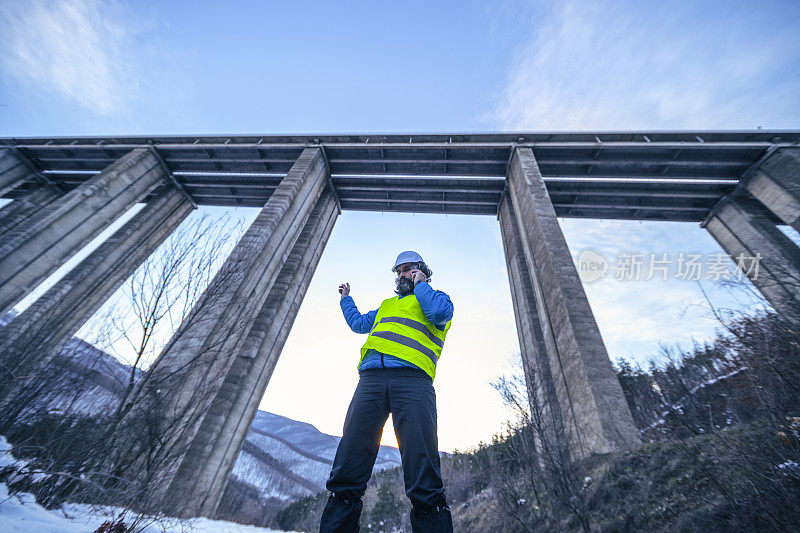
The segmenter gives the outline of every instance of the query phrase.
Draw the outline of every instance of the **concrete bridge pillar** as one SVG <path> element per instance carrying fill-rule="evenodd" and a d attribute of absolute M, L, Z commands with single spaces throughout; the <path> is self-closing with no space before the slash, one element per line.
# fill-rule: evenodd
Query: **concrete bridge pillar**
<path fill-rule="evenodd" d="M 171 234 L 193 209 L 191 202 L 180 192 L 169 185 L 163 185 L 154 198 L 128 222 L 35 302 L 0 331 L 0 371 L 7 375 L 12 372 L 18 385 L 13 391 L 0 391 L 0 406 L 22 388 L 27 380 L 26 376 L 40 368 L 56 355 L 80 328 L 161 243 Z"/>
<path fill-rule="evenodd" d="M 286 260 L 267 298 L 253 323 L 243 345 L 228 372 L 182 462 L 169 490 L 169 494 L 179 494 L 194 504 L 184 510 L 187 516 L 214 516 L 237 457 L 251 425 L 317 265 L 340 211 L 332 189 L 326 189 L 322 194 Z"/>
<path fill-rule="evenodd" d="M 2 148 L 0 151 L 0 196 L 20 185 L 27 180 L 34 178 L 34 174 L 23 159 L 16 154 L 14 149 L 8 148 Z"/>
<path fill-rule="evenodd" d="M 63 195 L 63 192 L 50 185 L 40 185 L 8 204 L 0 208 L 0 249 L 8 243 L 29 229 L 36 222 L 35 214 L 57 198 Z"/>
<path fill-rule="evenodd" d="M 139 442 L 130 439 L 130 431 L 155 431 L 160 437 L 154 449 L 147 450 L 148 458 L 125 468 L 125 476 L 140 478 L 156 476 L 144 506 L 186 512 L 196 507 L 195 494 L 171 494 L 169 490 L 177 472 L 215 400 L 226 401 L 225 394 L 218 396 L 267 300 L 270 296 L 293 248 L 322 194 L 329 176 L 326 160 L 321 148 L 312 147 L 304 150 L 214 278 L 203 296 L 149 370 L 141 385 L 126 402 L 132 420 L 147 419 L 152 428 L 121 427 L 114 444 L 121 455 L 144 453 Z M 148 414 L 137 419 L 136 412 Z M 213 429 L 215 422 L 209 419 L 208 425 Z"/>
<path fill-rule="evenodd" d="M 573 458 L 626 449 L 641 442 L 615 372 L 610 361 L 558 222 L 531 148 L 515 148 L 508 165 L 508 196 L 519 234 L 520 249 L 524 257 L 533 298 L 529 306 L 536 305 L 536 319 L 542 332 L 542 342 Z M 524 306 L 516 304 L 516 313 L 524 312 Z"/>
<path fill-rule="evenodd" d="M 0 247 L 0 315 L 4 314 L 48 276 L 117 218 L 136 203 L 141 201 L 168 176 L 154 155 L 145 148 L 136 148 L 82 185 L 38 210 L 23 232 Z"/>
<path fill-rule="evenodd" d="M 796 230 L 800 231 L 800 147 L 784 147 L 776 150 L 755 169 L 744 185 L 749 192 L 773 213 L 786 224 L 791 226 Z"/>
<path fill-rule="evenodd" d="M 564 444 L 564 425 L 561 410 L 555 390 L 554 378 L 551 371 L 533 290 L 525 256 L 522 250 L 520 233 L 509 197 L 505 194 L 500 203 L 498 215 L 508 272 L 523 367 L 529 398 L 532 419 L 537 433 L 537 445 L 541 454 L 543 447 L 550 447 L 549 451 L 556 451 L 555 447 Z"/>
<path fill-rule="evenodd" d="M 727 198 L 720 201 L 713 211 L 701 224 L 706 229 L 757 288 L 775 310 L 789 320 L 797 321 L 800 314 L 800 248 L 775 226 L 767 211 L 759 202 L 746 198 Z"/>

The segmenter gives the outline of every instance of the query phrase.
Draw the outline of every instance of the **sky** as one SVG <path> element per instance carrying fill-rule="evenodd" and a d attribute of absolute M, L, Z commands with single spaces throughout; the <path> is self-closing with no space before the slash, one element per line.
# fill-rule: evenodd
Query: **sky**
<path fill-rule="evenodd" d="M 68 2 L 0 0 L 0 137 L 104 135 L 479 132 L 508 131 L 786 129 L 800 128 L 800 1 L 602 2 L 330 2 L 72 1 Z M 339 435 L 357 375 L 355 368 L 364 338 L 349 331 L 339 311 L 337 285 L 348 280 L 360 311 L 375 309 L 394 289 L 390 268 L 397 253 L 408 248 L 419 251 L 434 271 L 433 286 L 450 294 L 456 311 L 436 378 L 440 450 L 467 449 L 501 430 L 508 413 L 488 383 L 511 368 L 509 362 L 519 350 L 498 224 L 494 217 L 345 212 L 338 219 L 260 408 L 312 424 L 322 431 Z M 663 362 L 662 346 L 686 348 L 712 338 L 718 328 L 708 306 L 742 310 L 757 304 L 748 290 L 732 290 L 711 279 L 677 279 L 677 257 L 697 254 L 708 269 L 721 249 L 698 224 L 560 219 L 562 229 L 575 259 L 588 249 L 603 256 L 611 267 L 606 278 L 583 283 L 611 359 L 622 357 L 646 366 L 652 358 Z M 668 279 L 617 280 L 615 266 L 631 255 L 649 260 L 651 253 L 671 263 Z M 257 209 L 224 210 L 229 218 L 249 224 Z M 222 210 L 201 208 L 191 216 L 220 216 Z M 396 444 L 389 425 L 383 443 Z"/>

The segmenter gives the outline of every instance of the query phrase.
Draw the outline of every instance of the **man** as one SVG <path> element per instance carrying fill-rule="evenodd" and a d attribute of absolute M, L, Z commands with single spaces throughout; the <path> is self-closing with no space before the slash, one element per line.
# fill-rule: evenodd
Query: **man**
<path fill-rule="evenodd" d="M 452 520 L 445 496 L 439 463 L 435 393 L 432 384 L 436 367 L 453 314 L 453 305 L 446 293 L 432 289 L 428 282 L 433 274 L 417 252 L 406 251 L 399 254 L 392 270 L 396 275 L 396 297 L 385 300 L 377 310 L 361 315 L 350 295 L 350 284 L 339 285 L 340 305 L 347 323 L 355 333 L 369 333 L 358 364 L 359 381 L 346 416 L 343 433 L 326 487 L 331 493 L 321 519 L 320 532 L 358 532 L 363 497 L 379 448 L 382 430 L 390 412 L 401 455 L 406 493 L 412 502 L 411 523 L 414 532 L 452 532 Z"/>

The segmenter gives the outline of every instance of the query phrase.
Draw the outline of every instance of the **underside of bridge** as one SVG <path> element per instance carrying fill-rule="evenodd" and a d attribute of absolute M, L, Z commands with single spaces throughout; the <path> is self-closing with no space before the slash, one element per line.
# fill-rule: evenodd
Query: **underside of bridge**
<path fill-rule="evenodd" d="M 557 219 L 563 217 L 700 222 L 739 265 L 758 257 L 761 269 L 745 273 L 777 312 L 794 321 L 800 306 L 800 250 L 776 225 L 785 224 L 800 229 L 800 131 L 758 131 L 732 132 L 597 132 L 563 133 L 46 138 L 0 138 L 0 195 L 15 200 L 0 209 L 0 312 L 6 312 L 136 202 L 147 202 L 147 207 L 0 332 L 0 363 L 5 371 L 30 372 L 46 362 L 197 205 L 260 207 L 261 211 L 197 305 L 126 403 L 126 415 L 112 439 L 113 457 L 140 457 L 121 471 L 113 464 L 100 466 L 134 480 L 148 480 L 152 488 L 148 507 L 213 517 L 234 462 L 340 210 L 353 210 L 492 215 L 500 222 L 529 394 L 542 407 L 549 425 L 539 438 L 563 438 L 574 458 L 628 448 L 640 441 Z M 158 447 L 149 449 L 133 436 L 142 431 L 142 419 L 161 432 Z M 35 332 L 47 332 L 47 340 L 33 353 L 24 343 Z M 13 391 L 0 392 L 2 410 Z M 156 409 L 160 418 L 135 416 Z"/>

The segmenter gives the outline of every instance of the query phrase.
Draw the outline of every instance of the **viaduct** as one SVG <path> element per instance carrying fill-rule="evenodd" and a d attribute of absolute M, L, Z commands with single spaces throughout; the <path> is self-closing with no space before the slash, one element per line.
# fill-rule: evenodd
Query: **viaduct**
<path fill-rule="evenodd" d="M 33 356 L 15 363 L 30 368 L 44 364 L 198 205 L 261 207 L 260 212 L 188 318 L 148 372 L 147 379 L 161 378 L 159 389 L 142 387 L 142 397 L 154 397 L 171 412 L 193 414 L 168 437 L 178 458 L 159 473 L 169 494 L 182 494 L 181 514 L 213 516 L 239 451 L 337 217 L 344 210 L 360 210 L 485 215 L 499 219 L 519 339 L 530 391 L 554 399 L 550 414 L 562 427 L 574 458 L 636 446 L 640 440 L 556 217 L 699 222 L 733 259 L 760 257 L 758 277 L 750 280 L 778 313 L 797 321 L 800 250 L 776 225 L 786 224 L 800 231 L 800 131 L 759 131 L 464 134 L 46 138 L 0 138 L 0 195 L 14 200 L 0 210 L 0 315 L 8 310 L 136 202 L 147 205 L 35 303 L 0 331 L 0 365 L 12 361 L 34 328 L 48 333 Z"/>

